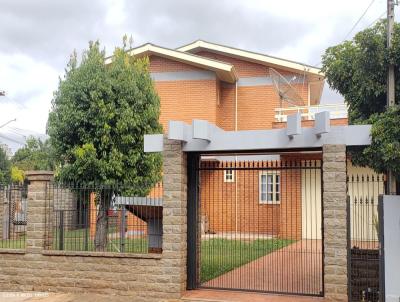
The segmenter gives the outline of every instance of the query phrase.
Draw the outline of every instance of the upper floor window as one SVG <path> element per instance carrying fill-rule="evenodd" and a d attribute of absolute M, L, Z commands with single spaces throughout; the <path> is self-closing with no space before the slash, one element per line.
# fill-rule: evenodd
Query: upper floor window
<path fill-rule="evenodd" d="M 225 171 L 224 169 L 224 182 L 232 182 L 236 181 L 234 179 L 234 170 L 230 169 L 226 169 Z"/>
<path fill-rule="evenodd" d="M 280 175 L 278 171 L 260 171 L 259 192 L 259 202 L 262 203 L 271 204 L 280 203 Z"/>

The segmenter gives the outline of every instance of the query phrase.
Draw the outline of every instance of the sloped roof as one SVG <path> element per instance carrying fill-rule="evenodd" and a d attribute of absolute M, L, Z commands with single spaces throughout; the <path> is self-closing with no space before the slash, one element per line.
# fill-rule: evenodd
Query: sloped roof
<path fill-rule="evenodd" d="M 310 86 L 310 104 L 319 104 L 325 80 L 324 75 L 318 67 L 313 66 L 289 60 L 267 55 L 231 47 L 205 41 L 201 40 L 197 40 L 189 44 L 177 48 L 178 51 L 192 53 L 196 53 L 204 50 L 220 54 L 263 65 L 306 75 Z"/>
<path fill-rule="evenodd" d="M 254 52 L 236 48 L 222 45 L 201 40 L 197 40 L 189 44 L 177 48 L 177 50 L 184 52 L 196 53 L 202 50 L 207 50 L 218 53 L 239 58 L 250 61 L 260 64 L 278 67 L 279 68 L 286 68 L 292 70 L 296 70 L 299 72 L 304 72 L 313 74 L 318 75 L 323 77 L 324 76 L 319 68 L 314 66 L 309 65 L 293 61 L 276 57 Z"/>
<path fill-rule="evenodd" d="M 235 70 L 233 65 L 228 63 L 215 60 L 199 56 L 189 53 L 158 46 L 150 43 L 148 43 L 132 49 L 127 52 L 130 54 L 139 57 L 146 56 L 155 55 L 180 62 L 197 67 L 204 69 L 213 71 L 216 73 L 217 77 L 226 82 L 233 83 L 235 82 L 237 78 Z M 108 57 L 106 60 L 106 64 L 112 63 L 112 57 Z"/>

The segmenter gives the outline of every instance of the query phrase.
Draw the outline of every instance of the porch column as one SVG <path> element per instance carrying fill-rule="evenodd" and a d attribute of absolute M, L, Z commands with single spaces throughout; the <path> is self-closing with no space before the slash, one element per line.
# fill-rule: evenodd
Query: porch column
<path fill-rule="evenodd" d="M 172 283 L 168 284 L 170 292 L 176 293 L 176 298 L 180 298 L 181 294 L 186 288 L 186 280 L 187 234 L 187 170 L 186 155 L 182 150 L 182 141 L 168 140 L 165 135 L 164 140 L 163 163 L 163 258 L 167 264 L 169 274 Z"/>
<path fill-rule="evenodd" d="M 53 172 L 49 171 L 27 171 L 25 174 L 29 183 L 28 188 L 27 216 L 26 249 L 28 253 L 41 253 L 46 246 L 46 205 L 50 200 L 50 189 L 49 184 L 53 179 Z"/>
<path fill-rule="evenodd" d="M 347 215 L 346 198 L 347 194 L 346 173 L 346 145 L 330 145 L 323 145 L 323 205 L 324 227 L 324 243 L 325 253 L 324 257 L 325 297 L 330 301 L 348 301 L 347 261 Z"/>

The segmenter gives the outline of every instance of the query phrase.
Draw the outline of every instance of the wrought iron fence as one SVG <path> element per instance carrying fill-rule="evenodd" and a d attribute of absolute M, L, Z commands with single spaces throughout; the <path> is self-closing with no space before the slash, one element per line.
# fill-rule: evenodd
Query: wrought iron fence
<path fill-rule="evenodd" d="M 108 186 L 104 185 L 69 185 L 53 183 L 49 185 L 50 193 L 46 208 L 46 248 L 53 250 L 78 251 L 92 251 L 126 253 L 160 253 L 162 249 L 162 184 L 155 185 L 148 195 L 139 197 L 130 194 L 131 188 L 123 185 Z"/>
<path fill-rule="evenodd" d="M 0 184 L 0 232 L 1 236 L 0 241 L 0 249 L 25 249 L 26 245 L 27 210 L 27 189 L 26 185 L 20 184 Z"/>
<path fill-rule="evenodd" d="M 372 172 L 362 172 L 358 173 L 349 174 L 347 178 L 348 198 L 348 226 L 349 240 L 348 238 L 349 273 L 350 301 L 379 301 L 379 264 L 379 232 L 378 209 L 378 196 L 385 193 L 385 179 L 383 175 L 376 174 Z"/>
<path fill-rule="evenodd" d="M 279 160 L 270 160 L 268 155 L 250 156 L 203 156 L 198 170 L 199 178 L 198 253 L 198 287 L 309 295 L 323 296 L 323 260 L 322 203 L 322 180 L 320 153 L 306 155 L 298 154 L 293 157 L 281 155 Z"/>

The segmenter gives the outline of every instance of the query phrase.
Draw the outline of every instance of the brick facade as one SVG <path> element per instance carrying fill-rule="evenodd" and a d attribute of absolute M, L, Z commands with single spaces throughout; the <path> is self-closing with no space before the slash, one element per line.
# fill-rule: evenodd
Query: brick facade
<path fill-rule="evenodd" d="M 190 124 L 193 119 L 204 119 L 226 130 L 235 130 L 235 104 L 237 100 L 237 130 L 271 129 L 284 127 L 285 123 L 275 123 L 275 108 L 288 106 L 287 102 L 281 103 L 277 94 L 272 84 L 264 85 L 243 86 L 221 82 L 218 78 L 201 80 L 189 79 L 155 81 L 155 86 L 161 101 L 161 113 L 160 120 L 166 132 L 169 120 L 180 120 Z M 196 55 L 219 60 L 234 65 L 239 78 L 260 77 L 267 77 L 269 73 L 268 67 L 263 65 L 209 52 L 203 51 Z M 202 69 L 180 62 L 152 55 L 150 59 L 150 73 L 167 73 L 197 71 L 201 71 Z M 306 81 L 305 84 L 293 84 L 304 100 L 308 100 L 308 87 Z M 291 72 L 277 68 L 278 72 L 289 77 L 293 76 L 302 77 L 302 74 Z M 340 125 L 347 124 L 347 118 L 339 121 L 332 120 L 333 125 Z M 313 127 L 313 121 L 305 121 L 304 127 Z"/>
<path fill-rule="evenodd" d="M 202 213 L 208 222 L 208 227 L 210 232 L 225 233 L 229 232 L 250 233 L 262 234 L 276 236 L 280 236 L 280 204 L 263 204 L 259 202 L 259 170 L 241 170 L 235 171 L 235 177 L 234 182 L 224 182 L 224 170 L 213 171 L 205 170 L 200 173 L 201 184 L 200 190 Z"/>

